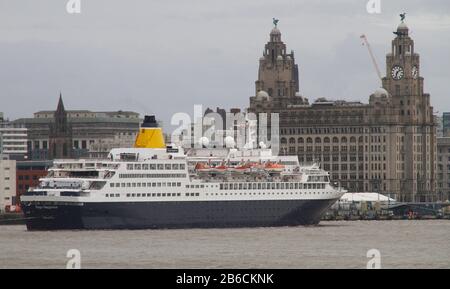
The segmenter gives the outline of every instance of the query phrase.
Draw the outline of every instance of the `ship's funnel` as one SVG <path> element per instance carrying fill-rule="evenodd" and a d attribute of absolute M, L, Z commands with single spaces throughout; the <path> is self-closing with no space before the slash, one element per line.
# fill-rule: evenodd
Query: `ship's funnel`
<path fill-rule="evenodd" d="M 136 138 L 134 148 L 164 148 L 166 147 L 162 130 L 157 124 L 154 114 L 150 116 L 145 116 L 143 122 L 141 126 L 138 134 Z"/>

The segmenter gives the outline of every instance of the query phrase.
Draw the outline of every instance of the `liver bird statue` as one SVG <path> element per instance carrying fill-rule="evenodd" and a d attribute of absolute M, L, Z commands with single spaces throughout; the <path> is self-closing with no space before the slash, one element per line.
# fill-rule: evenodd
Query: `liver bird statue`
<path fill-rule="evenodd" d="M 276 28 L 279 21 L 279 19 L 273 18 L 273 23 Z"/>

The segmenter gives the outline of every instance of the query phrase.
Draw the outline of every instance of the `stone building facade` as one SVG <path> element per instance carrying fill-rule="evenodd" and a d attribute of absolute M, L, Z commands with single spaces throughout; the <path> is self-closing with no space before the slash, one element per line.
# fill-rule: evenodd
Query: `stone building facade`
<path fill-rule="evenodd" d="M 66 152 L 73 158 L 86 157 L 99 158 L 106 157 L 111 148 L 126 147 L 132 147 L 139 129 L 139 125 L 141 120 L 138 113 L 129 111 L 113 111 L 101 112 L 85 110 L 66 110 L 61 99 L 56 111 L 41 111 L 34 113 L 34 118 L 23 118 L 12 121 L 14 124 L 21 125 L 27 128 L 28 136 L 28 160 L 45 160 L 63 157 L 64 144 L 70 149 Z M 57 147 L 56 152 L 51 150 L 55 143 Z"/>
<path fill-rule="evenodd" d="M 424 93 L 423 88 L 424 79 L 420 74 L 420 59 L 414 48 L 414 42 L 408 35 L 408 27 L 402 22 L 397 29 L 395 38 L 392 42 L 392 52 L 387 55 L 386 60 L 387 74 L 382 80 L 382 87 L 369 96 L 369 103 L 338 101 L 321 98 L 310 104 L 307 98 L 290 89 L 299 83 L 298 73 L 284 74 L 286 67 L 296 67 L 293 55 L 285 55 L 285 46 L 281 41 L 281 34 L 277 28 L 273 28 L 264 54 L 260 61 L 260 66 L 255 94 L 250 100 L 249 112 L 260 113 L 279 113 L 280 125 L 280 154 L 298 155 L 301 162 L 319 162 L 324 169 L 331 172 L 332 178 L 350 191 L 357 192 L 379 192 L 395 198 L 400 201 L 436 201 L 436 129 L 429 94 Z M 284 91 L 279 87 L 290 88 Z M 286 87 L 287 82 L 293 84 Z"/>
<path fill-rule="evenodd" d="M 15 200 L 16 190 L 16 160 L 10 160 L 9 156 L 0 154 L 0 213 L 7 211 L 7 207 L 12 206 Z"/>
<path fill-rule="evenodd" d="M 262 56 L 259 61 L 259 66 L 258 79 L 255 84 L 256 92 L 265 91 L 271 96 L 277 98 L 293 98 L 299 90 L 298 66 L 295 62 L 294 53 L 292 50 L 288 55 L 286 45 L 281 40 L 281 31 L 276 27 L 272 29 L 270 36 L 270 40 L 266 45 Z"/>
<path fill-rule="evenodd" d="M 437 139 L 437 155 L 438 153 L 437 162 L 437 193 L 441 200 L 450 200 L 450 137 L 442 137 Z"/>

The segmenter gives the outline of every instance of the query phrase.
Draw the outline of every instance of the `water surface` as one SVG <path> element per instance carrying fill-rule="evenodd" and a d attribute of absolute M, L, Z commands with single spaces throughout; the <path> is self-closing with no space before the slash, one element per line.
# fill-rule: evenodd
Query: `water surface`
<path fill-rule="evenodd" d="M 25 226 L 0 226 L 0 268 L 65 268 L 67 260 L 66 254 L 69 249 L 78 249 L 81 254 L 81 268 L 365 268 L 368 260 L 366 254 L 369 249 L 378 249 L 381 254 L 381 267 L 386 268 L 450 268 L 450 220 L 403 221 L 355 221 L 321 222 L 319 226 L 309 227 L 254 228 L 232 229 L 147 230 L 119 231 L 69 231 L 27 232 Z"/>

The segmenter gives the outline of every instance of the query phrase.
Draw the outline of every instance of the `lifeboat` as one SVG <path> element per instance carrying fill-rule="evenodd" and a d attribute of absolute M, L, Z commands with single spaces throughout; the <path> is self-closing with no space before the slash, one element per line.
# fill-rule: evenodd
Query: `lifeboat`
<path fill-rule="evenodd" d="M 260 162 L 259 163 L 255 162 L 251 163 L 250 164 L 251 169 L 255 171 L 262 170 L 263 170 L 265 166 Z"/>
<path fill-rule="evenodd" d="M 233 171 L 240 173 L 242 173 L 249 172 L 251 169 L 252 168 L 251 164 L 248 163 L 246 164 L 239 165 L 233 168 Z"/>
<path fill-rule="evenodd" d="M 229 169 L 227 165 L 226 167 L 226 165 L 222 163 L 222 164 L 217 166 L 213 168 L 212 167 L 212 171 L 219 173 L 224 173 Z"/>
<path fill-rule="evenodd" d="M 211 171 L 211 167 L 208 165 L 204 163 L 197 163 L 195 167 L 195 170 L 199 172 L 209 172 Z"/>
<path fill-rule="evenodd" d="M 269 162 L 265 164 L 264 168 L 266 171 L 273 172 L 282 172 L 284 168 L 284 165 L 276 163 Z"/>

